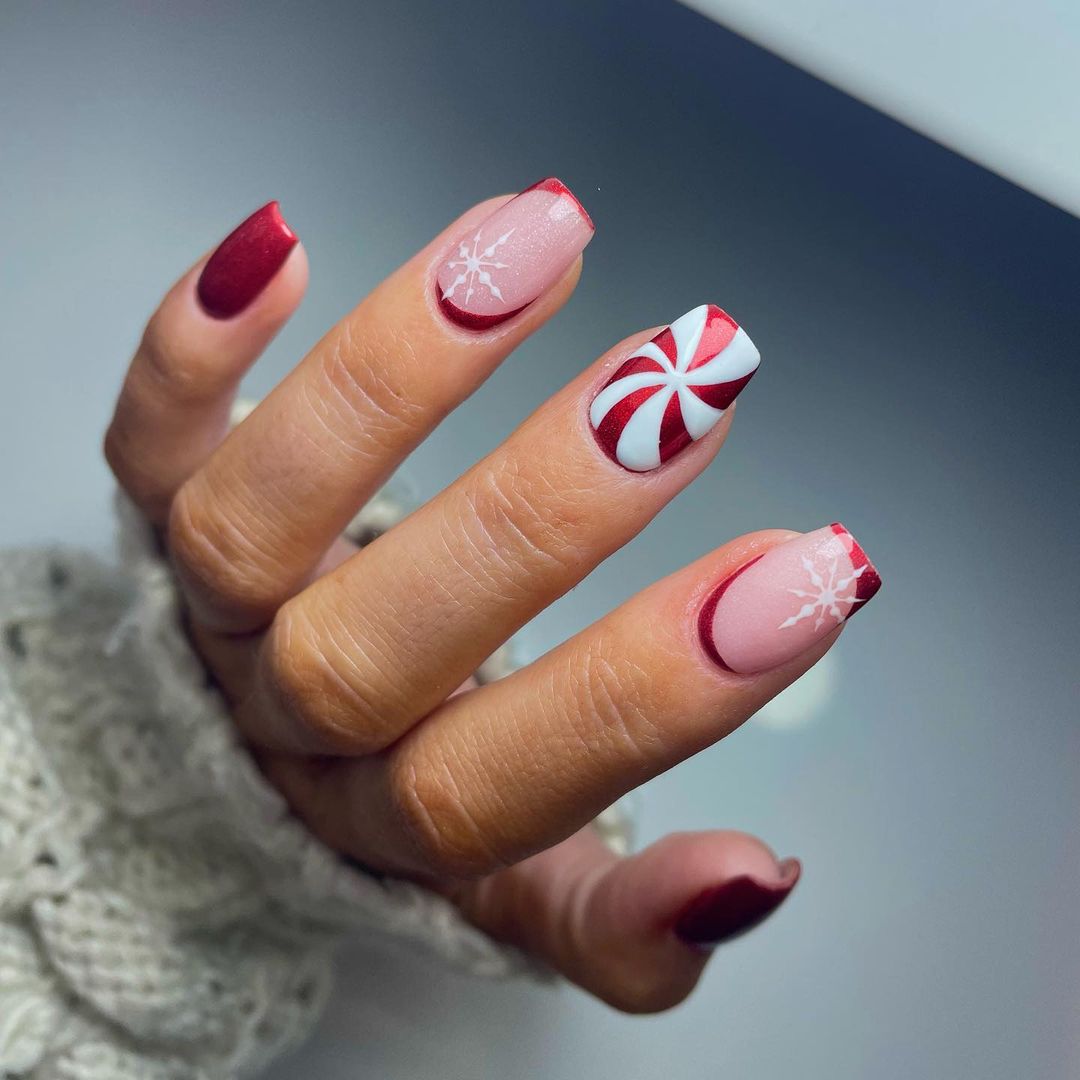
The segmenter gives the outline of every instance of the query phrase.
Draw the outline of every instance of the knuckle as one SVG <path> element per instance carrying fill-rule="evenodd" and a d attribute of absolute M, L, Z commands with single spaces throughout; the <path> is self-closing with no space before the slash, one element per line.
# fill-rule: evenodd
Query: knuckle
<path fill-rule="evenodd" d="M 144 372 L 148 380 L 164 393 L 172 404 L 179 407 L 202 404 L 218 397 L 222 389 L 222 379 L 219 373 L 220 363 L 184 341 L 182 336 L 167 334 L 158 318 L 154 316 L 146 327 L 136 355 L 136 366 Z"/>
<path fill-rule="evenodd" d="M 119 418 L 115 418 L 108 429 L 103 441 L 103 455 L 118 484 L 154 525 L 161 525 L 167 518 L 173 493 L 173 488 L 167 477 L 160 474 L 160 470 L 147 455 L 135 452 L 130 433 Z"/>
<path fill-rule="evenodd" d="M 402 432 L 426 429 L 428 406 L 412 392 L 408 392 L 401 372 L 408 369 L 411 346 L 404 340 L 385 341 L 385 334 L 357 339 L 347 320 L 338 328 L 333 341 L 322 355 L 316 389 L 307 396 L 307 404 L 315 419 L 359 457 L 379 455 L 387 445 L 399 440 Z M 406 360 L 388 367 L 385 359 L 389 355 Z"/>
<path fill-rule="evenodd" d="M 568 574 L 577 575 L 587 560 L 590 528 L 586 500 L 579 498 L 574 491 L 561 489 L 555 479 L 534 468 L 527 469 L 511 455 L 506 455 L 490 466 L 468 493 L 465 536 L 472 547 L 470 563 L 488 570 L 500 592 L 508 586 L 529 587 L 521 572 L 523 567 L 529 568 L 529 578 L 538 573 L 553 574 L 562 580 Z"/>
<path fill-rule="evenodd" d="M 392 741 L 396 728 L 386 706 L 367 687 L 362 664 L 351 653 L 343 652 L 333 635 L 321 634 L 295 601 L 289 601 L 277 612 L 263 646 L 263 675 L 273 703 L 299 728 L 305 748 L 353 755 L 376 753 Z"/>
<path fill-rule="evenodd" d="M 574 659 L 570 672 L 573 689 L 571 697 L 573 704 L 570 728 L 574 736 L 586 750 L 595 751 L 599 745 L 606 750 L 605 758 L 613 752 L 628 766 L 641 765 L 644 769 L 661 754 L 662 731 L 650 718 L 647 708 L 651 683 L 649 673 L 633 660 L 602 642 L 594 642 Z"/>
<path fill-rule="evenodd" d="M 102 450 L 106 462 L 122 489 L 138 501 L 145 482 L 135 464 L 133 457 L 129 452 L 129 440 L 119 417 L 114 417 L 107 430 L 103 441 Z"/>
<path fill-rule="evenodd" d="M 424 870 L 443 878 L 469 880 L 487 875 L 509 863 L 495 852 L 480 823 L 469 810 L 467 803 L 447 764 L 443 762 L 436 768 L 408 761 L 392 768 L 389 787 L 393 816 L 415 858 Z"/>
<path fill-rule="evenodd" d="M 144 406 L 132 385 L 130 375 L 125 381 L 102 443 L 103 457 L 122 489 L 143 507 L 147 496 L 157 495 L 162 486 L 156 475 L 158 462 L 146 440 L 149 427 Z"/>
<path fill-rule="evenodd" d="M 235 525 L 228 514 L 189 482 L 180 489 L 170 508 L 168 523 L 169 550 L 191 599 L 212 624 L 231 630 L 253 630 L 269 621 L 282 599 L 280 582 L 265 554 L 259 551 L 252 538 L 254 531 Z"/>
<path fill-rule="evenodd" d="M 105 433 L 102 446 L 103 454 L 106 462 L 121 486 L 125 486 L 125 477 L 128 466 L 123 437 L 115 416 Z"/>

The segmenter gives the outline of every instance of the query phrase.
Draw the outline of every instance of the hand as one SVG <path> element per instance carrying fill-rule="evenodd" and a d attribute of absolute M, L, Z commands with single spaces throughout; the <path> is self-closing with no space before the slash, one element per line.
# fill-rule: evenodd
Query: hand
<path fill-rule="evenodd" d="M 162 532 L 188 605 L 191 635 L 265 771 L 310 828 L 336 850 L 376 870 L 412 878 L 446 894 L 482 929 L 537 956 L 604 1001 L 633 1012 L 675 1005 L 694 988 L 714 944 L 759 922 L 790 892 L 800 869 L 748 835 L 720 831 L 672 835 L 633 857 L 615 857 L 587 823 L 621 795 L 727 735 L 819 659 L 880 582 L 850 533 L 836 525 L 805 535 L 773 530 L 740 537 L 642 593 L 533 664 L 493 684 L 478 687 L 469 677 L 506 639 L 631 538 L 712 460 L 730 430 L 733 400 L 757 368 L 758 353 L 743 330 L 716 307 L 696 308 L 664 331 L 644 330 L 619 343 L 531 416 L 500 447 L 385 535 L 358 551 L 340 537 L 347 523 L 411 450 L 521 342 L 556 313 L 574 290 L 593 225 L 575 198 L 558 181 L 545 181 L 514 199 L 493 199 L 470 210 L 382 284 L 329 332 L 243 423 L 227 435 L 229 406 L 239 380 L 295 309 L 307 285 L 307 256 L 273 203 L 256 213 L 173 287 L 149 322 L 125 382 L 106 441 L 106 455 L 121 484 Z"/>

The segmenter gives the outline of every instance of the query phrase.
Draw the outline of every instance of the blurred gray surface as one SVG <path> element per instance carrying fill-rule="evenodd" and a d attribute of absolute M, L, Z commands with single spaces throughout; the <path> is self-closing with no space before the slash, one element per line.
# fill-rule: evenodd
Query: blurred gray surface
<path fill-rule="evenodd" d="M 529 651 L 542 651 L 642 586 L 740 531 L 775 525 L 809 528 L 841 518 L 870 550 L 886 581 L 879 599 L 850 627 L 817 691 L 653 783 L 642 794 L 643 837 L 720 824 L 747 829 L 806 862 L 805 880 L 776 920 L 721 953 L 691 1003 L 657 1019 L 621 1018 L 574 991 L 473 984 L 386 949 L 355 949 L 343 959 L 341 992 L 314 1043 L 272 1073 L 273 1078 L 715 1078 L 856 1080 L 1068 1078 L 1080 1074 L 1077 792 L 1077 437 L 1080 223 L 671 3 L 386 3 L 358 5 L 4 5 L 0 12 L 0 441 L 3 490 L 0 543 L 65 540 L 105 548 L 110 485 L 97 444 L 139 326 L 169 282 L 252 208 L 277 196 L 314 262 L 309 298 L 249 381 L 261 393 L 356 299 L 469 203 L 557 173 L 582 197 L 599 226 L 577 297 L 416 455 L 409 469 L 421 494 L 433 493 L 613 340 L 713 299 L 747 326 L 766 357 L 719 461 L 639 538 L 526 631 Z"/>

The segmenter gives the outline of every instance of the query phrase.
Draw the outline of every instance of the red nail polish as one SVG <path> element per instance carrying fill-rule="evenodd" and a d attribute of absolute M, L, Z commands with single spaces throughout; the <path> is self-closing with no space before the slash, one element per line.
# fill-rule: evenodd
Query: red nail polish
<path fill-rule="evenodd" d="M 800 877 L 801 866 L 797 859 L 786 859 L 780 864 L 781 876 L 778 882 L 763 882 L 746 875 L 730 879 L 701 893 L 684 910 L 674 925 L 674 932 L 683 942 L 697 948 L 710 948 L 744 934 L 764 921 L 790 894 Z"/>
<path fill-rule="evenodd" d="M 258 210 L 226 237 L 207 262 L 198 281 L 197 293 L 200 304 L 210 316 L 220 319 L 232 318 L 249 306 L 274 277 L 299 239 L 283 218 L 277 201 L 272 201 Z"/>

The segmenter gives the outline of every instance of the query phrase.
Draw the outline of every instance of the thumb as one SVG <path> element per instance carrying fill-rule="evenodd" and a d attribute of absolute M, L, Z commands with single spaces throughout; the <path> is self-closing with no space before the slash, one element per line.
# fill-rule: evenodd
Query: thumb
<path fill-rule="evenodd" d="M 555 847 L 487 878 L 449 890 L 468 918 L 494 937 L 520 947 L 612 1006 L 633 1013 L 657 1012 L 680 1003 L 695 987 L 715 946 L 745 932 L 768 917 L 792 891 L 802 871 L 796 859 L 777 860 L 766 844 L 744 833 L 729 831 L 672 834 L 632 857 L 620 858 L 609 851 L 592 828 L 586 828 Z"/>

